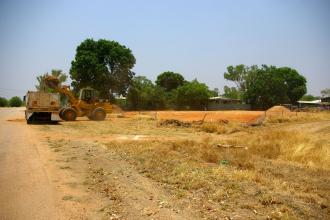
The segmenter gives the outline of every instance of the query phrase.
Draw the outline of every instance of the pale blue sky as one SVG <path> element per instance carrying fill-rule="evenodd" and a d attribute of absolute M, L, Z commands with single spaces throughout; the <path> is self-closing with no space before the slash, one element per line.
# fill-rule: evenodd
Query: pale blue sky
<path fill-rule="evenodd" d="M 293 67 L 308 79 L 308 92 L 319 96 L 320 90 L 330 86 L 330 1 L 324 0 L 213 0 L 196 1 L 190 0 L 170 0 L 162 1 L 150 0 L 130 1 L 126 0 L 118 1 L 80 1 L 76 0 L 48 1 L 0 0 L 0 96 L 10 97 L 14 95 L 23 96 L 26 90 L 34 90 L 35 77 L 54 68 L 62 69 L 68 73 L 78 44 L 87 38 L 115 40 L 132 49 L 137 61 L 133 70 L 139 75 L 144 75 L 153 80 L 159 73 L 169 70 L 181 73 L 188 80 L 197 79 L 212 88 L 217 87 L 222 91 L 224 85 L 228 84 L 223 77 L 227 65 L 246 64 L 263 64 Z"/>

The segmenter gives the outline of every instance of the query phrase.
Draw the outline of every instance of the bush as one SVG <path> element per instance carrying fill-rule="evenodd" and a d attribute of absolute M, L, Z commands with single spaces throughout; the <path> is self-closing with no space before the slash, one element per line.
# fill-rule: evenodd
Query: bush
<path fill-rule="evenodd" d="M 22 106 L 23 103 L 20 97 L 16 96 L 12 97 L 9 101 L 9 106 L 12 107 L 18 107 Z"/>
<path fill-rule="evenodd" d="M 187 109 L 195 109 L 195 110 L 199 109 L 203 109 L 208 106 L 207 105 L 208 99 L 210 96 L 209 88 L 203 83 L 199 83 L 196 79 L 190 82 L 186 82 L 183 86 L 178 87 L 176 91 L 176 99 L 177 107 Z"/>
<path fill-rule="evenodd" d="M 6 98 L 2 97 L 0 97 L 0 107 L 4 107 L 8 106 L 8 100 Z"/>
<path fill-rule="evenodd" d="M 127 98 L 127 104 L 130 109 L 137 110 L 141 110 L 164 109 L 166 104 L 165 95 L 164 89 L 160 87 L 156 86 L 149 80 L 146 77 L 142 76 L 137 76 L 133 78 L 132 85 L 131 85 L 128 91 Z"/>

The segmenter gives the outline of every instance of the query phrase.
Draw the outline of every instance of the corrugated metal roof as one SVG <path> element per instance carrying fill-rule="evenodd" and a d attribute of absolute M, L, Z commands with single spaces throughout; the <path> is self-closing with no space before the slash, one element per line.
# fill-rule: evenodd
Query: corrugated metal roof
<path fill-rule="evenodd" d="M 216 97 L 210 97 L 209 100 L 220 100 L 235 101 L 242 101 L 238 99 L 227 98 L 227 97 L 218 96 Z"/>
<path fill-rule="evenodd" d="M 298 103 L 303 104 L 317 104 L 321 103 L 321 100 L 314 100 L 312 101 L 298 101 Z"/>

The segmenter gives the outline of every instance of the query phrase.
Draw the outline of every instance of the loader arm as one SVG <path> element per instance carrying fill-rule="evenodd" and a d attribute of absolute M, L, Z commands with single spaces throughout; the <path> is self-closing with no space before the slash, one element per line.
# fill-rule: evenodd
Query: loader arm
<path fill-rule="evenodd" d="M 53 89 L 57 92 L 66 96 L 69 98 L 69 103 L 72 105 L 76 105 L 78 102 L 78 98 L 77 100 L 71 91 L 68 86 L 60 86 L 60 82 L 59 82 L 58 78 L 57 78 L 53 76 L 46 76 L 44 80 L 47 86 Z"/>
<path fill-rule="evenodd" d="M 78 101 L 75 97 L 71 91 L 67 86 L 64 86 L 54 89 L 61 94 L 62 94 L 68 97 L 69 100 L 68 100 L 71 105 L 74 105 L 78 103 Z"/>

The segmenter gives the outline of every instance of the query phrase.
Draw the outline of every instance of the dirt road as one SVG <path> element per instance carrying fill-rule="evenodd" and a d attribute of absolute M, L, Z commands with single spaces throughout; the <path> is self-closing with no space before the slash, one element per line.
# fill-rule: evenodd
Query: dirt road
<path fill-rule="evenodd" d="M 88 203 L 74 203 L 66 200 L 71 200 L 72 193 L 79 195 L 87 195 L 82 189 L 69 189 L 68 183 L 76 181 L 76 177 L 66 172 L 61 172 L 60 168 L 54 163 L 55 159 L 47 144 L 43 140 L 38 132 L 38 128 L 42 125 L 27 126 L 24 117 L 24 108 L 0 108 L 0 165 L 1 169 L 0 174 L 0 219 L 85 219 L 89 217 L 90 210 L 95 206 Z M 95 199 L 93 204 L 100 205 L 100 200 Z M 88 196 L 92 201 L 94 196 Z"/>
<path fill-rule="evenodd" d="M 43 162 L 40 157 L 38 143 L 32 135 L 28 127 L 24 124 L 11 123 L 6 120 L 12 117 L 17 118 L 17 115 L 23 116 L 23 108 L 8 109 L 10 108 L 4 108 L 0 110 L 0 165 L 1 169 L 0 174 L 0 213 L 1 219 L 58 219 L 58 212 L 56 206 L 56 202 L 54 198 L 54 191 Z"/>

